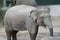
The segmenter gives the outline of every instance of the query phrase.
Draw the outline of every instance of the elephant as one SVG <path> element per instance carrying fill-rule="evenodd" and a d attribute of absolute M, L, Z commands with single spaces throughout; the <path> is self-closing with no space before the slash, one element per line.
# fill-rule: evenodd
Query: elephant
<path fill-rule="evenodd" d="M 24 4 L 27 5 L 33 6 L 37 6 L 36 1 L 34 0 L 16 0 L 16 5 Z"/>
<path fill-rule="evenodd" d="M 12 40 L 17 40 L 16 34 L 20 31 L 28 30 L 30 37 L 31 40 L 36 40 L 36 37 L 38 32 L 38 28 L 40 25 L 41 27 L 43 23 L 44 25 L 44 26 L 48 26 L 50 32 L 50 36 L 53 36 L 53 27 L 51 22 L 50 9 L 46 7 L 34 7 L 26 5 L 19 5 L 12 7 L 7 10 L 5 15 L 4 18 L 4 23 L 5 31 L 7 36 L 7 40 L 11 40 L 11 36 L 12 38 Z M 42 17 L 43 17 L 43 18 L 42 19 Z M 43 19 L 43 22 L 42 21 Z"/>
<path fill-rule="evenodd" d="M 36 8 L 37 5 L 35 0 L 13 0 L 8 0 L 8 3 L 10 1 L 10 3 L 12 3 L 16 5 L 20 5 L 23 4 L 31 6 L 35 6 Z"/>

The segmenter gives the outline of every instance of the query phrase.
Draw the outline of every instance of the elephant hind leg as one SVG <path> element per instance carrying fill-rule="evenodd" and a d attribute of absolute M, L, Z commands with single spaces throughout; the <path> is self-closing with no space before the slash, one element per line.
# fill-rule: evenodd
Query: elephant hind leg
<path fill-rule="evenodd" d="M 12 30 L 12 34 L 11 34 L 12 36 L 12 40 L 17 40 L 17 36 L 16 35 L 18 31 L 14 30 Z"/>
<path fill-rule="evenodd" d="M 16 35 L 18 31 L 12 30 L 8 31 L 6 31 L 7 39 L 7 40 L 11 40 L 11 36 L 12 38 L 12 40 L 17 40 L 17 39 Z"/>
<path fill-rule="evenodd" d="M 11 40 L 11 34 L 9 32 L 7 35 L 7 40 Z"/>
<path fill-rule="evenodd" d="M 6 31 L 7 39 L 7 40 L 11 40 L 11 31 Z"/>

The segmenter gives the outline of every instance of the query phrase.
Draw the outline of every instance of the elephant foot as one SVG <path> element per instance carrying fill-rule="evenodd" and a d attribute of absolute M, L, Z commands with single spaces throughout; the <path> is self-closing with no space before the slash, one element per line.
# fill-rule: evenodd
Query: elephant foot
<path fill-rule="evenodd" d="M 50 30 L 50 36 L 53 36 L 53 29 L 52 28 L 48 30 Z"/>

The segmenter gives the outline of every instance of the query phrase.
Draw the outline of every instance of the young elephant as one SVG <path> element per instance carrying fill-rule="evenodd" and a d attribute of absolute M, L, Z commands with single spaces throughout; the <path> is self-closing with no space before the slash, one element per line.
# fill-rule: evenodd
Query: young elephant
<path fill-rule="evenodd" d="M 49 9 L 48 8 L 44 8 L 40 9 L 42 8 L 39 9 L 35 7 L 24 5 L 17 5 L 19 6 L 15 6 L 7 10 L 7 11 L 4 18 L 4 24 L 7 37 L 7 40 L 11 40 L 11 36 L 12 38 L 12 40 L 17 40 L 17 39 L 16 35 L 18 31 L 28 30 L 29 34 L 30 34 L 30 38 L 31 40 L 35 40 L 38 32 L 38 28 L 41 24 L 42 26 L 42 19 L 46 25 L 49 27 L 50 31 L 50 35 L 53 36 L 53 28 L 51 22 L 50 16 L 46 16 L 44 15 L 49 14 Z M 42 13 L 43 15 L 43 20 L 42 18 Z"/>

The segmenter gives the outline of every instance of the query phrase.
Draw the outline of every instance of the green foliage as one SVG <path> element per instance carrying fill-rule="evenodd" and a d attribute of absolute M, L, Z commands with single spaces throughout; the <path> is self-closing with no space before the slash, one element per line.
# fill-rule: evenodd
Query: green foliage
<path fill-rule="evenodd" d="M 0 0 L 0 7 L 2 7 L 2 0 Z"/>
<path fill-rule="evenodd" d="M 3 4 L 3 0 L 0 0 L 0 22 L 3 20 L 4 16 L 6 10 L 3 9 L 2 11 L 3 6 L 2 8 Z M 8 8 L 9 3 L 8 5 L 7 1 L 9 0 L 6 0 L 6 7 Z M 15 6 L 13 5 L 15 4 L 11 3 L 12 6 Z"/>
<path fill-rule="evenodd" d="M 0 23 L 2 21 L 3 17 L 3 12 L 0 7 Z"/>
<path fill-rule="evenodd" d="M 9 3 L 8 0 L 6 0 L 6 5 L 8 8 Z M 13 0 L 9 0 L 11 1 L 11 6 L 14 6 L 15 4 L 14 5 Z"/>

